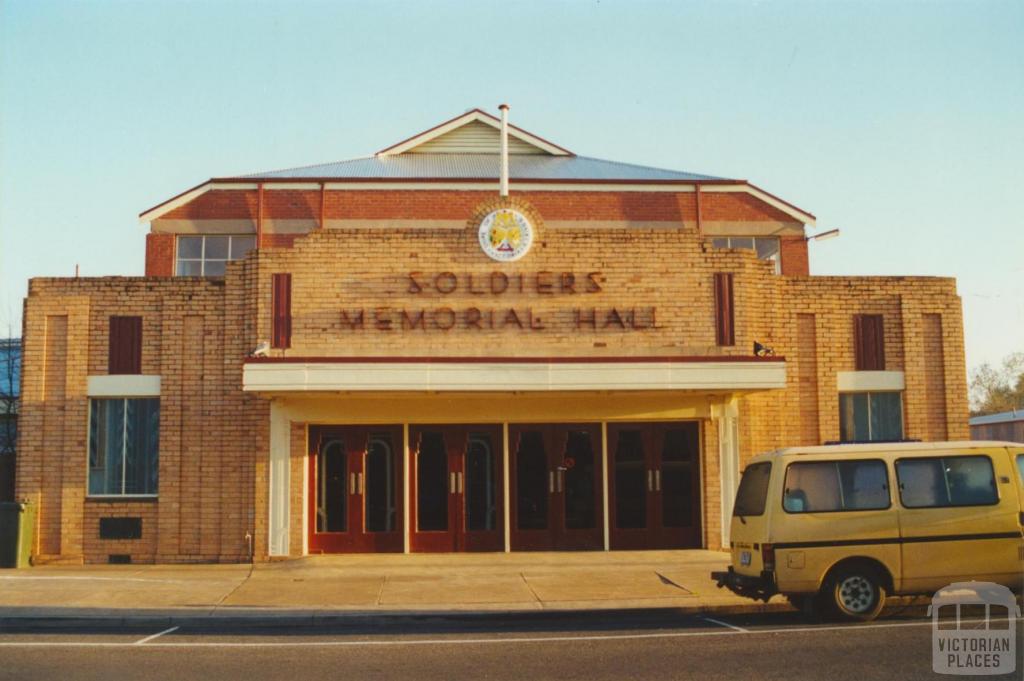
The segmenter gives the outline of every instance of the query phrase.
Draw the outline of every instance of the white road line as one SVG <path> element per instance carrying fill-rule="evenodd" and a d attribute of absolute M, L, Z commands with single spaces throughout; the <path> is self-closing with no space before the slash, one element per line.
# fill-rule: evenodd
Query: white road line
<path fill-rule="evenodd" d="M 144 638 L 137 641 L 132 644 L 137 646 L 145 644 L 157 638 L 166 634 L 171 633 L 179 629 L 179 626 L 175 626 L 165 630 Z"/>
<path fill-rule="evenodd" d="M 726 622 L 708 617 L 705 616 L 701 618 L 708 622 L 723 626 L 741 633 L 749 633 L 749 630 Z"/>
<path fill-rule="evenodd" d="M 665 639 L 699 637 L 736 636 L 734 631 L 715 630 L 711 631 L 694 631 L 645 634 L 619 634 L 574 636 L 483 638 L 467 639 L 427 639 L 340 641 L 336 640 L 316 641 L 224 642 L 156 642 L 140 647 L 144 649 L 171 648 L 255 648 L 393 646 L 507 644 L 618 640 Z M 932 626 L 930 620 L 912 622 L 801 627 L 778 629 L 747 629 L 747 635 L 778 635 L 840 630 L 850 632 L 879 629 Z M 0 641 L 0 647 L 74 647 L 127 648 L 136 647 L 136 643 L 72 641 L 30 641 L 26 642 Z"/>

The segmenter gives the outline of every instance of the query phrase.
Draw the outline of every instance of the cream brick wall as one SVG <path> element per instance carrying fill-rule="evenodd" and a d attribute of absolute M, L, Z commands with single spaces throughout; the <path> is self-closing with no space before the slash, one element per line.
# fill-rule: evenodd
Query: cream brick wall
<path fill-rule="evenodd" d="M 35 553 L 40 561 L 103 562 L 110 553 L 128 553 L 138 562 L 237 561 L 247 559 L 246 533 L 252 536 L 257 560 L 267 556 L 269 401 L 241 391 L 243 359 L 261 340 L 270 339 L 271 274 L 284 271 L 293 274 L 293 346 L 278 356 L 691 356 L 750 355 L 755 339 L 788 359 L 788 388 L 740 399 L 740 458 L 785 445 L 818 443 L 839 438 L 837 372 L 853 370 L 853 314 L 872 313 L 884 316 L 887 369 L 906 371 L 906 437 L 967 437 L 967 411 L 962 318 L 954 280 L 916 277 L 782 277 L 748 251 L 712 250 L 690 221 L 676 229 L 589 227 L 546 229 L 540 215 L 538 238 L 529 255 L 518 263 L 498 264 L 481 253 L 474 229 L 324 230 L 300 237 L 291 248 L 268 248 L 230 267 L 224 280 L 155 278 L 39 279 L 32 280 L 25 312 L 23 389 L 16 494 L 41 502 Z M 142 315 L 144 322 L 143 373 L 162 375 L 159 497 L 158 501 L 102 503 L 85 499 L 88 422 L 87 375 L 106 374 L 109 315 Z M 368 316 L 363 331 L 344 328 L 342 310 L 470 308 L 504 310 L 511 307 L 540 317 L 545 329 L 377 330 Z M 702 422 L 703 523 L 708 547 L 721 544 L 717 423 Z M 657 309 L 656 328 L 573 328 L 573 308 Z M 713 273 L 734 273 L 736 345 L 715 346 Z M 305 424 L 292 424 L 291 554 L 301 554 Z M 98 539 L 99 516 L 142 516 L 143 539 L 106 543 Z M 453 293 L 408 293 L 410 271 L 427 281 L 439 273 L 454 272 L 462 285 Z M 497 296 L 468 290 L 468 274 L 478 284 L 499 271 L 524 284 Z M 587 273 L 600 272 L 601 292 L 560 292 L 557 283 L 563 271 L 585 284 Z M 537 292 L 537 277 L 555 283 L 552 293 Z"/>

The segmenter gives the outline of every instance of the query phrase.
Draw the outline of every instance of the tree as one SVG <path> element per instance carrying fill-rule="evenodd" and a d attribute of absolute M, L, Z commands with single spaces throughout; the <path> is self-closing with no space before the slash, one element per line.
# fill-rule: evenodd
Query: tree
<path fill-rule="evenodd" d="M 996 368 L 985 362 L 971 371 L 969 388 L 970 388 L 971 415 L 979 415 L 1003 412 L 1015 409 L 1024 409 L 1024 352 L 1015 352 L 1004 358 L 1001 365 Z"/>
<path fill-rule="evenodd" d="M 18 402 L 20 390 L 21 340 L 17 338 L 0 339 L 0 501 L 13 499 L 14 489 L 15 451 L 17 428 Z"/>

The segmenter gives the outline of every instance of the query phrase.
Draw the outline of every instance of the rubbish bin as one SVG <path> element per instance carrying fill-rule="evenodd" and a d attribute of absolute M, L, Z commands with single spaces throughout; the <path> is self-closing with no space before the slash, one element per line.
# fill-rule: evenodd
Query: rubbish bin
<path fill-rule="evenodd" d="M 27 502 L 0 502 L 0 568 L 17 568 L 29 566 L 36 515 L 36 509 L 35 504 Z"/>

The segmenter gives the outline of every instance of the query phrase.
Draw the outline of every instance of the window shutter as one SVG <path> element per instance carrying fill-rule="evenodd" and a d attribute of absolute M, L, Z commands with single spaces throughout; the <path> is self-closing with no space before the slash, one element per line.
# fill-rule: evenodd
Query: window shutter
<path fill-rule="evenodd" d="M 272 347 L 286 349 L 290 347 L 292 318 L 291 317 L 291 273 L 277 273 L 272 275 Z"/>
<path fill-rule="evenodd" d="M 855 368 L 859 371 L 885 370 L 884 337 L 883 316 L 862 314 L 854 316 L 855 350 Z"/>
<path fill-rule="evenodd" d="M 110 316 L 109 321 L 109 335 L 108 374 L 142 374 L 142 317 L 136 316 Z"/>
<path fill-rule="evenodd" d="M 733 291 L 733 273 L 714 273 L 716 337 L 717 346 L 730 346 L 735 345 Z"/>

